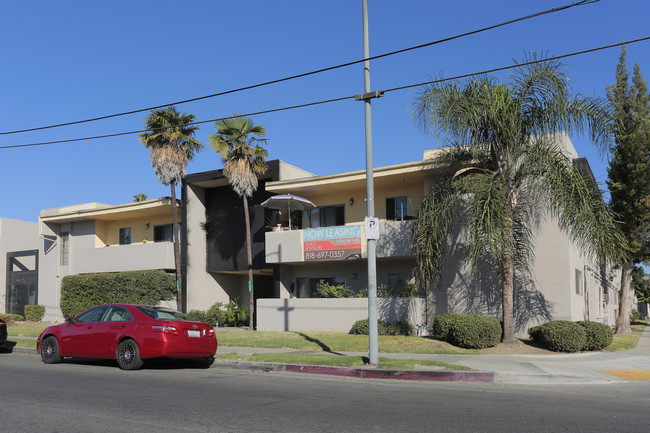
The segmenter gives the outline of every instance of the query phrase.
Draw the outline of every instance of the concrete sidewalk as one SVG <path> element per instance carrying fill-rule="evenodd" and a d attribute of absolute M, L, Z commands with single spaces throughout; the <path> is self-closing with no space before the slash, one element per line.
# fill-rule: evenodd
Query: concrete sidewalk
<path fill-rule="evenodd" d="M 468 382 L 487 382 L 533 384 L 565 384 L 618 383 L 642 380 L 650 382 L 650 327 L 646 327 L 635 348 L 627 351 L 613 352 L 589 352 L 573 354 L 515 355 L 440 355 L 401 353 L 379 353 L 380 357 L 400 359 L 420 359 L 435 360 L 470 367 L 476 371 L 447 371 L 432 367 L 406 371 L 398 370 L 383 370 L 370 367 L 349 368 L 220 360 L 216 360 L 211 368 L 231 368 L 262 371 L 284 371 L 302 373 L 324 374 L 362 378 Z M 219 346 L 217 355 L 233 352 L 242 355 L 251 355 L 257 353 L 305 353 L 357 356 L 367 356 L 367 352 L 333 352 L 308 351 L 292 349 L 270 349 L 246 347 Z M 36 355 L 36 350 L 31 348 L 13 348 L 13 353 L 29 354 Z"/>

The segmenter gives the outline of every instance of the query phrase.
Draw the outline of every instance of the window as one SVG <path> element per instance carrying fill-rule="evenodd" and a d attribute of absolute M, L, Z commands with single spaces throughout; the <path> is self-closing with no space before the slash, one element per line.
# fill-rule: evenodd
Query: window
<path fill-rule="evenodd" d="M 174 239 L 174 235 L 173 224 L 166 224 L 162 225 L 154 226 L 154 242 L 172 242 Z M 180 223 L 179 225 L 179 234 L 180 232 Z"/>
<path fill-rule="evenodd" d="M 76 323 L 99 322 L 103 314 L 107 307 L 105 306 L 101 306 L 92 309 L 82 314 L 76 318 Z"/>
<path fill-rule="evenodd" d="M 329 206 L 318 207 L 310 211 L 304 213 L 307 215 L 309 224 L 303 224 L 312 228 L 339 226 L 345 224 L 344 205 L 333 205 Z"/>
<path fill-rule="evenodd" d="M 398 220 L 402 221 L 408 217 L 407 206 L 407 196 L 400 196 L 402 197 L 386 198 L 386 220 Z"/>
<path fill-rule="evenodd" d="M 403 290 L 409 277 L 408 273 L 388 273 L 388 284 L 389 288 L 400 292 Z"/>
<path fill-rule="evenodd" d="M 157 319 L 167 319 L 185 321 L 194 321 L 194 319 L 186 314 L 166 307 L 162 307 L 156 306 L 152 307 L 146 306 L 139 306 L 136 308 L 151 317 Z"/>
<path fill-rule="evenodd" d="M 120 306 L 110 306 L 107 312 L 104 316 L 103 321 L 133 321 L 132 317 L 128 310 L 124 307 Z"/>
<path fill-rule="evenodd" d="M 119 243 L 120 245 L 124 245 L 131 244 L 131 229 L 132 228 L 129 227 L 125 228 L 120 228 L 119 235 Z"/>
<path fill-rule="evenodd" d="M 69 261 L 69 232 L 62 232 L 60 235 L 60 265 L 67 266 Z"/>
<path fill-rule="evenodd" d="M 294 293 L 294 295 L 300 298 L 311 298 L 315 297 L 316 288 L 319 282 L 323 281 L 328 284 L 333 285 L 345 285 L 346 281 L 345 277 L 341 276 L 342 277 L 330 277 L 308 278 L 297 278 L 297 293 Z"/>
<path fill-rule="evenodd" d="M 575 292 L 578 296 L 583 294 L 583 284 L 584 286 L 583 274 L 581 270 L 575 269 Z"/>

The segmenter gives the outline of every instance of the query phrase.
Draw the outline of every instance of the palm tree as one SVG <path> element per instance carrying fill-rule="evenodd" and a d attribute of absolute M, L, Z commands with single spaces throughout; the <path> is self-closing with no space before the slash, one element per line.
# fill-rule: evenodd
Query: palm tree
<path fill-rule="evenodd" d="M 560 226 L 585 253 L 600 260 L 619 261 L 624 254 L 621 247 L 625 242 L 594 183 L 587 180 L 580 169 L 558 144 L 559 132 L 576 133 L 588 132 L 593 142 L 605 149 L 610 142 L 607 120 L 609 113 L 608 106 L 599 98 L 570 95 L 568 80 L 557 62 L 548 61 L 519 67 L 507 83 L 499 83 L 488 75 L 474 78 L 462 86 L 455 82 L 431 85 L 419 92 L 414 105 L 414 119 L 424 132 L 434 132 L 450 145 L 438 154 L 437 161 L 447 171 L 424 200 L 418 213 L 413 235 L 420 279 L 439 285 L 446 244 L 456 218 L 464 222 L 463 230 L 467 257 L 475 266 L 483 256 L 496 261 L 501 281 L 504 342 L 515 342 L 514 303 L 515 272 L 525 276 L 533 259 L 533 234 L 541 215 L 556 217 Z"/>
<path fill-rule="evenodd" d="M 174 230 L 174 244 L 177 290 L 177 307 L 179 311 L 184 311 L 183 294 L 181 288 L 181 278 L 179 232 L 179 227 L 175 186 L 184 178 L 187 164 L 197 153 L 203 150 L 203 145 L 193 137 L 198 127 L 192 125 L 196 115 L 185 113 L 181 114 L 172 106 L 152 110 L 145 120 L 147 132 L 140 134 L 140 142 L 150 150 L 150 159 L 156 175 L 164 186 L 171 186 L 173 224 Z"/>
<path fill-rule="evenodd" d="M 228 179 L 234 190 L 242 198 L 244 210 L 248 267 L 249 307 L 249 328 L 253 330 L 254 316 L 254 304 L 252 258 L 252 251 L 248 199 L 252 196 L 258 185 L 258 175 L 265 173 L 267 168 L 265 160 L 269 153 L 259 144 L 266 143 L 266 128 L 261 125 L 254 125 L 251 119 L 234 114 L 231 118 L 215 121 L 216 133 L 209 136 L 210 146 L 221 156 L 224 163 L 224 174 Z"/>
<path fill-rule="evenodd" d="M 137 202 L 142 202 L 147 200 L 147 195 L 143 193 L 139 193 L 133 196 L 134 200 L 132 201 Z"/>

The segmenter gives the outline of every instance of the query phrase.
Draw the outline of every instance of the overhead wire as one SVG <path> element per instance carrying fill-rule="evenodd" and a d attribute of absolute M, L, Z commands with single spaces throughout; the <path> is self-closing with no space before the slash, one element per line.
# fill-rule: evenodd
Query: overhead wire
<path fill-rule="evenodd" d="M 361 63 L 366 61 L 378 59 L 422 48 L 439 44 L 490 30 L 518 22 L 561 11 L 578 6 L 582 6 L 598 2 L 601 0 L 582 0 L 577 2 L 506 21 L 493 25 L 430 42 L 413 46 L 398 50 L 389 52 L 366 58 L 290 76 L 211 94 L 144 108 L 80 120 L 43 126 L 17 130 L 0 132 L 0 136 L 14 134 L 43 130 L 92 122 L 102 120 L 148 111 L 174 105 L 178 105 L 216 97 L 253 89 L 325 72 Z"/>
<path fill-rule="evenodd" d="M 616 43 L 565 54 L 537 59 L 522 62 L 511 65 L 500 67 L 459 75 L 422 82 L 386 89 L 380 92 L 384 93 L 398 91 L 416 87 L 434 84 L 507 70 L 519 68 L 524 66 L 576 56 L 621 46 L 640 42 L 650 40 L 650 36 L 647 36 L 627 41 Z M 350 95 L 341 97 L 288 106 L 225 117 L 195 122 L 184 126 L 201 124 L 224 120 L 236 117 L 247 117 L 319 105 L 351 99 L 354 100 L 357 95 Z M 39 146 L 83 141 L 129 135 L 147 132 L 151 130 L 138 130 L 125 132 L 78 138 L 34 143 L 0 146 L 0 149 L 18 148 Z"/>

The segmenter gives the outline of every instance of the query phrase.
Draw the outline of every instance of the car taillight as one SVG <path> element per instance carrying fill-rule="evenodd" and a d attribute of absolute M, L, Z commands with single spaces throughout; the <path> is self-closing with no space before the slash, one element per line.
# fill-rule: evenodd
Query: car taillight
<path fill-rule="evenodd" d="M 154 332 L 159 332 L 178 335 L 178 331 L 176 327 L 175 326 L 163 325 L 153 325 L 152 328 Z"/>

